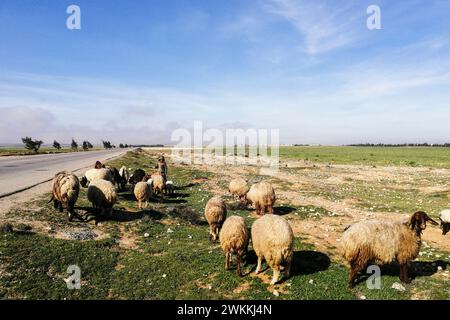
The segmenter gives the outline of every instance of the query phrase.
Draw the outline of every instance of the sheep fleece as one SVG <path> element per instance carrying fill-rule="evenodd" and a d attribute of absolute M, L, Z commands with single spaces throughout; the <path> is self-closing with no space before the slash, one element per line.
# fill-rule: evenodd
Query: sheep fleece
<path fill-rule="evenodd" d="M 250 189 L 247 195 L 247 197 L 254 205 L 258 203 L 261 207 L 273 206 L 275 202 L 276 199 L 274 190 L 271 184 L 267 182 L 259 182 L 261 183 L 254 184 Z"/>
<path fill-rule="evenodd" d="M 293 253 L 293 232 L 288 222 L 282 217 L 271 214 L 267 214 L 258 219 L 253 223 L 251 232 L 253 247 L 257 256 L 259 257 L 263 257 L 272 269 L 280 269 L 280 266 L 285 266 L 292 261 Z"/>
<path fill-rule="evenodd" d="M 221 198 L 222 197 L 216 196 L 215 196 L 208 201 L 205 207 L 205 217 L 207 221 L 210 225 L 215 224 L 221 225 L 225 220 L 227 211 L 225 204 Z"/>
<path fill-rule="evenodd" d="M 64 171 L 56 174 L 53 180 L 53 186 L 52 190 L 54 199 L 68 206 L 69 204 L 74 205 L 78 198 L 79 193 L 80 189 L 79 179 L 73 174 Z"/>
<path fill-rule="evenodd" d="M 110 208 L 114 205 L 117 200 L 117 192 L 115 187 L 113 183 L 109 181 L 100 179 L 101 180 L 96 180 L 91 182 L 88 188 L 87 193 L 87 197 L 90 202 L 96 207 L 103 208 Z"/>
<path fill-rule="evenodd" d="M 375 221 L 361 221 L 349 227 L 344 233 L 341 239 L 341 252 L 343 256 L 349 263 L 354 260 L 360 255 L 364 255 L 367 259 L 367 261 L 371 261 L 377 264 L 387 264 L 396 261 L 401 264 L 405 263 L 416 258 L 420 249 L 420 242 L 407 224 L 399 222 Z"/>
<path fill-rule="evenodd" d="M 221 246 L 224 252 L 228 252 L 235 253 L 241 255 L 244 253 L 248 245 L 250 235 L 248 230 L 245 224 L 244 218 L 237 216 L 232 216 L 227 218 L 224 223 L 220 232 L 220 240 Z"/>
<path fill-rule="evenodd" d="M 91 169 L 87 171 L 86 170 L 85 176 L 89 182 L 92 182 L 98 180 L 106 180 L 111 182 L 114 183 L 114 179 L 113 175 L 109 169 L 103 168 L 99 168 L 101 169 Z"/>
<path fill-rule="evenodd" d="M 238 179 L 233 179 L 229 184 L 229 192 L 233 195 L 241 196 L 245 196 L 249 190 L 249 188 L 247 182 L 242 178 L 236 178 Z"/>
<path fill-rule="evenodd" d="M 147 183 L 148 182 L 138 182 L 135 187 L 134 190 L 134 194 L 135 196 L 138 201 L 148 201 L 152 194 L 152 191 L 150 187 Z"/>

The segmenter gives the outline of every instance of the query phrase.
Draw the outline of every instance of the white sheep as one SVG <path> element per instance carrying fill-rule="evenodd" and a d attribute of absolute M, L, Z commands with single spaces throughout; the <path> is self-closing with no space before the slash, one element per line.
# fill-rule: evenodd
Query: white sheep
<path fill-rule="evenodd" d="M 281 271 L 285 271 L 287 277 L 289 277 L 293 256 L 293 232 L 288 222 L 283 217 L 271 214 L 267 214 L 257 219 L 252 226 L 251 233 L 253 248 L 258 258 L 256 273 L 260 273 L 262 261 L 264 258 L 273 271 L 273 277 L 271 283 L 272 285 L 277 283 L 279 279 Z"/>
<path fill-rule="evenodd" d="M 88 201 L 92 203 L 93 207 L 101 209 L 101 214 L 112 215 L 112 208 L 117 200 L 117 192 L 115 187 L 113 183 L 106 180 L 101 179 L 90 182 L 87 192 Z"/>
<path fill-rule="evenodd" d="M 236 197 L 236 196 L 242 201 L 244 201 L 249 190 L 249 187 L 246 180 L 242 178 L 237 178 L 230 181 L 228 191 L 229 189 L 230 194 Z"/>
<path fill-rule="evenodd" d="M 55 209 L 59 209 L 61 213 L 63 210 L 63 206 L 67 207 L 69 221 L 72 221 L 74 213 L 74 206 L 77 200 L 79 195 L 80 187 L 79 179 L 73 174 L 67 171 L 63 171 L 56 174 L 53 180 L 52 189 L 52 197 L 50 201 L 53 201 Z"/>
<path fill-rule="evenodd" d="M 257 216 L 263 214 L 261 213 L 267 212 L 272 215 L 274 211 L 273 208 L 276 198 L 274 189 L 270 183 L 263 181 L 250 186 L 251 187 L 247 194 L 247 202 L 251 204 L 255 207 Z"/>
<path fill-rule="evenodd" d="M 166 180 L 164 191 L 165 189 L 166 194 L 171 195 L 175 194 L 174 193 L 174 189 L 175 189 L 173 181 L 169 180 L 167 182 Z"/>
<path fill-rule="evenodd" d="M 229 265 L 232 261 L 232 255 L 234 254 L 236 257 L 236 270 L 238 275 L 242 276 L 240 264 L 244 256 L 247 252 L 250 235 L 248 228 L 246 227 L 244 218 L 237 216 L 231 216 L 225 220 L 225 221 L 220 232 L 220 239 L 221 247 L 225 254 L 225 270 L 229 270 Z"/>
<path fill-rule="evenodd" d="M 138 205 L 139 209 L 142 209 L 144 202 L 146 208 L 149 200 L 152 195 L 152 190 L 150 186 L 147 182 L 138 182 L 135 186 L 134 190 L 134 194 L 138 202 Z"/>
<path fill-rule="evenodd" d="M 441 228 L 443 232 L 443 235 L 446 235 L 450 229 L 450 210 L 444 210 L 442 211 L 441 211 L 439 219 L 440 219 L 441 223 Z"/>
<path fill-rule="evenodd" d="M 159 194 L 158 193 L 162 195 L 164 191 L 165 185 L 165 181 L 163 176 L 159 174 L 154 174 L 150 176 L 153 183 L 153 189 L 155 194 Z"/>
<path fill-rule="evenodd" d="M 378 220 L 361 221 L 352 225 L 345 230 L 340 242 L 342 257 L 350 264 L 349 281 L 350 288 L 354 286 L 356 278 L 359 272 L 364 269 L 369 262 L 381 265 L 396 262 L 400 265 L 400 281 L 407 283 L 411 282 L 408 276 L 408 263 L 416 258 L 419 252 L 421 244 L 421 233 L 426 227 L 426 221 L 437 225 L 437 223 L 433 220 L 424 212 L 419 211 L 413 214 L 410 219 L 406 222 L 376 221 Z"/>
<path fill-rule="evenodd" d="M 101 168 L 97 169 L 95 168 L 87 171 L 86 171 L 85 175 L 81 178 L 81 184 L 83 187 L 87 187 L 90 183 L 96 180 L 106 180 L 111 182 L 114 184 L 115 182 L 114 177 L 110 169 L 105 168 Z"/>
<path fill-rule="evenodd" d="M 210 226 L 210 239 L 212 242 L 216 242 L 219 234 L 220 229 L 226 218 L 227 210 L 224 202 L 220 196 L 213 196 L 207 203 L 205 207 L 205 217 L 207 221 Z"/>
<path fill-rule="evenodd" d="M 126 166 L 122 166 L 119 170 L 119 173 L 122 178 L 125 179 L 126 182 L 128 182 L 130 178 L 130 175 L 128 170 Z"/>

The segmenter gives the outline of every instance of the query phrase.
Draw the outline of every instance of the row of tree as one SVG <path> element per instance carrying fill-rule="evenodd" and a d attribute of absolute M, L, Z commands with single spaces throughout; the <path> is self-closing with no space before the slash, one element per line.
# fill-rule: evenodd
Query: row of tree
<path fill-rule="evenodd" d="M 28 150 L 33 151 L 37 153 L 44 141 L 40 140 L 35 140 L 30 137 L 26 136 L 28 137 L 22 138 L 22 140 L 24 147 Z M 81 146 L 84 151 L 88 151 L 88 150 L 93 148 L 93 145 L 88 141 L 83 141 Z M 112 142 L 109 141 L 102 141 L 104 149 L 109 149 L 116 148 L 116 146 L 110 143 Z M 71 149 L 74 151 L 78 150 L 79 145 L 78 144 L 74 139 L 72 139 L 71 144 Z M 58 141 L 54 140 L 53 145 L 55 149 L 59 150 L 63 147 L 61 145 Z M 120 144 L 120 148 L 126 148 L 130 146 L 127 143 L 126 145 Z"/>
<path fill-rule="evenodd" d="M 376 144 L 370 143 L 366 143 L 362 144 L 351 144 L 348 146 L 367 147 L 450 147 L 450 143 L 439 144 L 421 143 L 413 143 L 393 144 L 388 144 L 380 143 Z"/>

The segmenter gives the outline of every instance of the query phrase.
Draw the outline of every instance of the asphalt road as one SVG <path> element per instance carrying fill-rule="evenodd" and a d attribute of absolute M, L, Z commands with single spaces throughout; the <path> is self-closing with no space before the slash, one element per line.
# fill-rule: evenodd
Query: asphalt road
<path fill-rule="evenodd" d="M 129 149 L 123 149 L 119 150 L 109 150 L 82 152 L 25 156 L 8 156 L 0 157 L 0 198 L 25 190 L 42 183 L 51 180 L 56 173 L 64 170 L 71 171 L 75 171 L 83 168 L 92 167 L 97 160 L 104 161 L 124 154 Z"/>

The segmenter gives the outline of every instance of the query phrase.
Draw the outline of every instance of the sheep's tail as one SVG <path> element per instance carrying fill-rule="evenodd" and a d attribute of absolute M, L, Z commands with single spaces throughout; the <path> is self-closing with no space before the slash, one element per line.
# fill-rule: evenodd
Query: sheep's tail
<path fill-rule="evenodd" d="M 53 201 L 54 200 L 54 196 L 52 193 L 51 199 L 47 202 L 49 203 Z"/>

